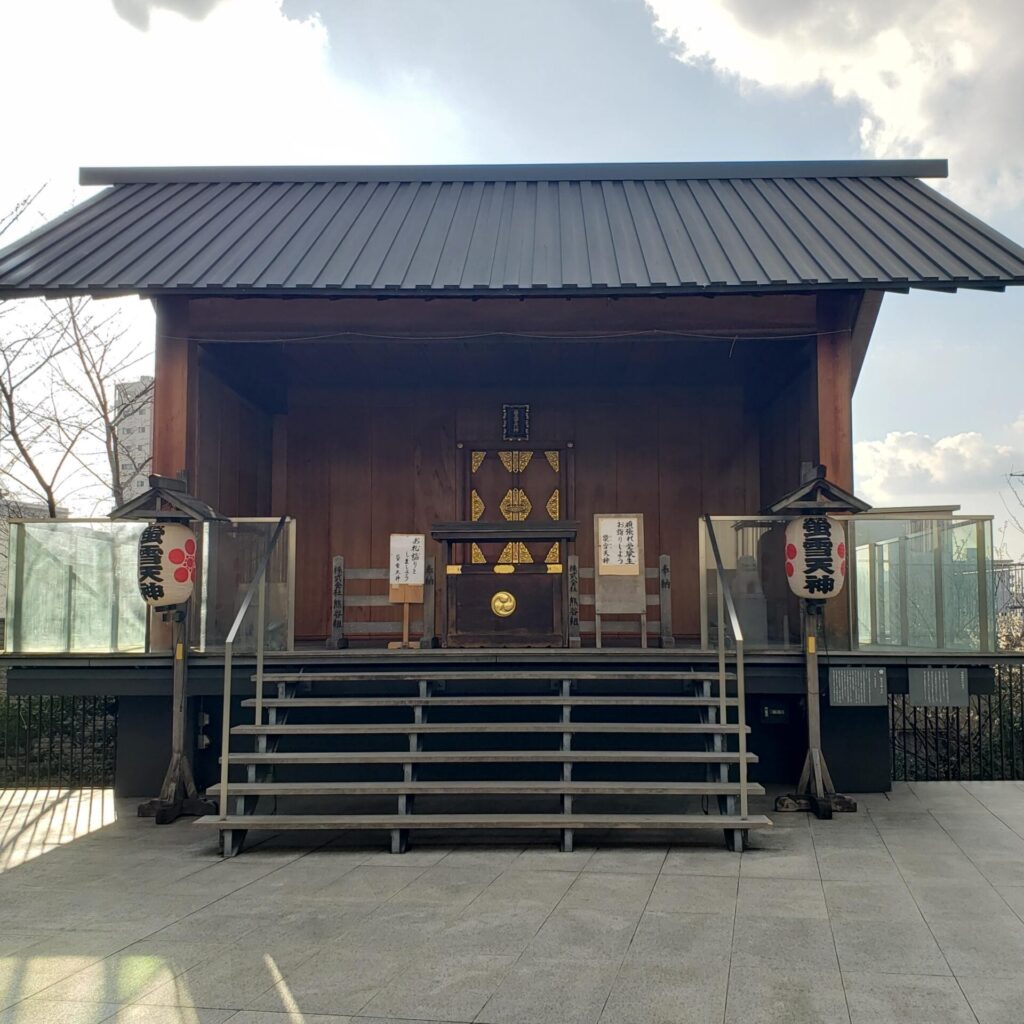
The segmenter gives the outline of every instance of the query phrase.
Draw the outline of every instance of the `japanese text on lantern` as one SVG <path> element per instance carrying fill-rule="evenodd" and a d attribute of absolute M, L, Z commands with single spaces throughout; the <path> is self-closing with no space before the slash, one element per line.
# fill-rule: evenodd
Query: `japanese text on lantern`
<path fill-rule="evenodd" d="M 138 561 L 138 575 L 140 592 L 145 600 L 155 602 L 164 598 L 163 559 L 163 544 L 164 526 L 158 523 L 147 526 L 143 531 L 140 538 Z"/>
<path fill-rule="evenodd" d="M 826 516 L 805 516 L 791 522 L 786 529 L 786 571 L 791 589 L 799 596 L 812 599 L 825 599 L 836 596 L 842 589 L 847 571 L 845 537 L 842 525 L 837 521 Z"/>
<path fill-rule="evenodd" d="M 138 552 L 138 577 L 140 593 L 150 605 L 164 607 L 184 603 L 190 599 L 197 572 L 197 547 L 195 537 L 187 525 L 176 523 L 152 523 L 145 527 L 140 536 Z"/>

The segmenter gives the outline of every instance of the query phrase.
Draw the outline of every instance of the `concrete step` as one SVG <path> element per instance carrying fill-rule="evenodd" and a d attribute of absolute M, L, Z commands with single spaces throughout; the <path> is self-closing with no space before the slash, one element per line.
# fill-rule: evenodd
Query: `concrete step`
<path fill-rule="evenodd" d="M 733 724 L 676 723 L 647 722 L 637 723 L 599 722 L 514 722 L 403 723 L 305 724 L 242 725 L 231 728 L 232 735 L 262 735 L 303 736 L 439 734 L 520 733 L 581 733 L 667 735 L 739 734 L 740 726 Z M 744 726 L 742 732 L 749 734 L 749 726 Z"/>
<path fill-rule="evenodd" d="M 276 796 L 390 796 L 424 794 L 439 795 L 562 795 L 720 796 L 739 795 L 739 782 L 629 782 L 497 781 L 445 781 L 439 782 L 413 781 L 409 782 L 277 782 L 233 783 L 229 784 L 229 796 L 271 795 Z M 748 794 L 763 795 L 764 789 L 759 783 L 748 783 Z M 218 783 L 205 790 L 208 797 L 218 797 L 221 790 Z"/>
<path fill-rule="evenodd" d="M 577 696 L 563 697 L 546 695 L 526 696 L 481 696 L 467 695 L 436 697 L 309 697 L 263 698 L 263 706 L 267 708 L 298 708 L 427 707 L 500 707 L 508 706 L 551 707 L 569 706 L 578 707 L 719 707 L 718 697 L 702 697 L 648 696 L 626 697 Z M 242 701 L 242 707 L 256 707 L 256 698 L 249 698 Z M 734 707 L 738 704 L 736 697 L 728 697 L 724 702 L 727 707 Z"/>
<path fill-rule="evenodd" d="M 505 815 L 478 814 L 440 814 L 436 815 L 230 815 L 224 818 L 210 815 L 198 818 L 195 823 L 202 826 L 214 826 L 223 829 L 260 829 L 272 831 L 326 829 L 334 830 L 449 829 L 540 829 L 545 830 L 568 829 L 631 829 L 654 830 L 683 829 L 759 829 L 772 827 L 772 821 L 764 815 L 714 815 L 692 814 L 668 815 L 509 814 Z"/>
<path fill-rule="evenodd" d="M 673 670 L 638 670 L 620 671 L 613 669 L 603 671 L 563 668 L 515 670 L 511 668 L 502 670 L 456 671 L 439 666 L 399 672 L 393 671 L 369 672 L 348 671 L 312 672 L 264 672 L 264 683 L 307 682 L 418 682 L 422 681 L 463 682 L 476 682 L 565 681 L 643 682 L 648 681 L 675 682 L 718 682 L 719 671 L 697 672 Z M 725 679 L 734 680 L 735 674 L 726 672 Z"/>
<path fill-rule="evenodd" d="M 542 750 L 495 750 L 491 751 L 419 751 L 285 752 L 263 753 L 252 752 L 230 753 L 229 764 L 356 764 L 503 763 L 595 763 L 618 764 L 651 763 L 739 764 L 740 756 L 737 752 L 719 751 L 586 750 L 580 751 Z M 757 755 L 747 752 L 746 763 L 757 764 Z"/>

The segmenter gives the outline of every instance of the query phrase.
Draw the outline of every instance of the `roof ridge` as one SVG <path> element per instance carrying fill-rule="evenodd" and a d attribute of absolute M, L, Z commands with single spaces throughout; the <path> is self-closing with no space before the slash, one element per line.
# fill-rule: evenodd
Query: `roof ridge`
<path fill-rule="evenodd" d="M 948 162 L 943 159 L 911 159 L 903 160 L 849 160 L 590 163 L 419 165 L 198 166 L 130 167 L 81 167 L 79 176 L 81 185 L 96 185 L 181 182 L 314 182 L 495 181 L 708 180 L 765 178 L 882 177 L 945 178 L 948 174 Z"/>

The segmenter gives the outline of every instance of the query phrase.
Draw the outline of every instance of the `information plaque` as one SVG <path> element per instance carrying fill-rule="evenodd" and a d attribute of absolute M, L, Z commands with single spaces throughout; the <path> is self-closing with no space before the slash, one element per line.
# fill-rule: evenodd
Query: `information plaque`
<path fill-rule="evenodd" d="M 888 691 L 886 669 L 882 667 L 830 667 L 828 676 L 830 706 L 835 707 L 886 707 L 888 700 Z"/>
<path fill-rule="evenodd" d="M 389 579 L 389 600 L 395 603 L 418 603 L 423 601 L 425 536 L 421 534 L 392 534 L 390 538 Z"/>
<path fill-rule="evenodd" d="M 916 707 L 968 707 L 968 676 L 967 669 L 962 667 L 928 667 L 920 668 L 912 667 L 908 669 L 910 703 Z"/>

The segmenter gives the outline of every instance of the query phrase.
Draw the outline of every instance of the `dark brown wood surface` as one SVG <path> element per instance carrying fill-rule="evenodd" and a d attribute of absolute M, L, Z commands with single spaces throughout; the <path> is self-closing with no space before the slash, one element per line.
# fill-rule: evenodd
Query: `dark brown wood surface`
<path fill-rule="evenodd" d="M 699 635 L 698 521 L 700 514 L 750 514 L 799 483 L 800 465 L 819 458 L 817 387 L 823 374 L 833 394 L 850 378 L 822 366 L 819 321 L 831 330 L 856 303 L 835 301 L 825 317 L 809 295 L 759 299 L 570 301 L 354 301 L 193 300 L 185 311 L 167 308 L 160 319 L 167 338 L 158 344 L 157 412 L 166 411 L 170 423 L 157 430 L 161 471 L 175 473 L 184 457 L 201 496 L 229 515 L 290 514 L 297 520 L 296 634 L 301 639 L 327 636 L 331 557 L 340 554 L 357 569 L 386 565 L 390 532 L 429 532 L 433 523 L 462 519 L 459 441 L 501 447 L 501 404 L 530 403 L 532 440 L 559 445 L 572 470 L 564 473 L 565 503 L 581 526 L 574 549 L 590 562 L 593 511 L 642 511 L 649 563 L 668 553 L 673 562 L 673 632 L 690 639 Z M 614 339 L 631 324 L 643 331 L 681 332 Z M 371 619 L 385 609 L 352 608 L 353 619 Z M 418 340 L 448 324 L 445 339 Z M 441 563 L 437 543 L 428 540 L 429 552 Z M 547 324 L 550 337 L 527 337 Z M 516 328 L 518 337 L 489 333 Z M 609 338 L 592 338 L 605 324 Z"/>

